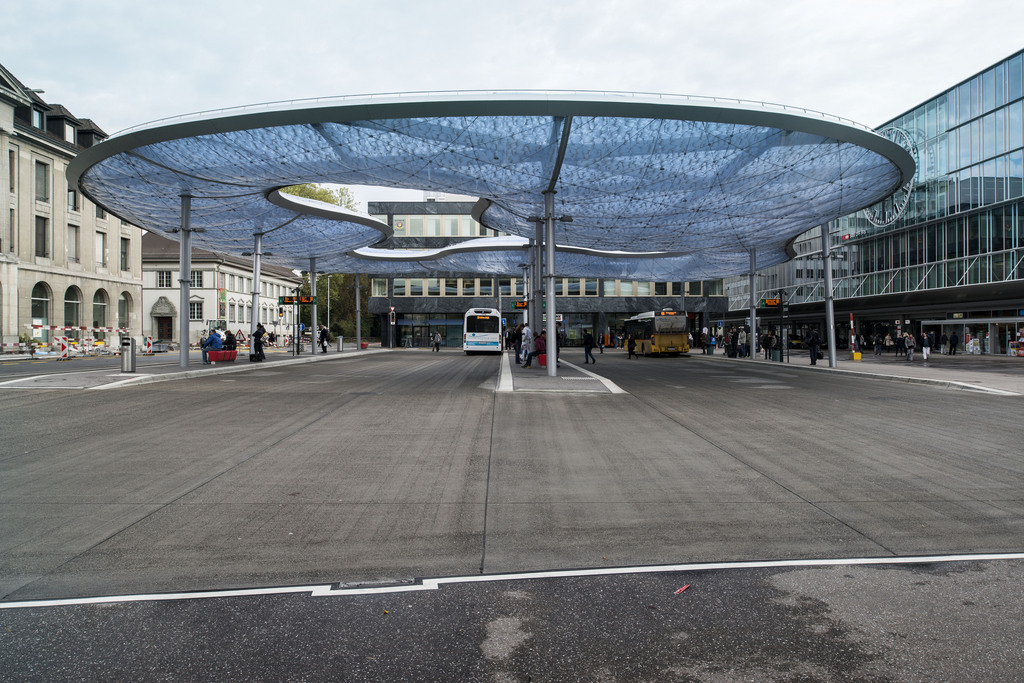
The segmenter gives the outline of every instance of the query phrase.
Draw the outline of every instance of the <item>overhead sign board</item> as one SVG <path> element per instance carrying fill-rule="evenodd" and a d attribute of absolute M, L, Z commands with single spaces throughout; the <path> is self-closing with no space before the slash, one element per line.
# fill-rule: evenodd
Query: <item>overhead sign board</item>
<path fill-rule="evenodd" d="M 279 305 L 286 305 L 303 304 L 316 305 L 317 301 L 317 297 L 313 296 L 302 296 L 286 295 L 279 297 Z"/>
<path fill-rule="evenodd" d="M 778 307 L 781 303 L 781 299 L 777 298 L 766 298 L 761 300 L 761 307 Z"/>
<path fill-rule="evenodd" d="M 513 303 L 513 307 L 517 309 L 523 309 L 528 308 L 528 302 L 526 301 L 514 301 Z"/>

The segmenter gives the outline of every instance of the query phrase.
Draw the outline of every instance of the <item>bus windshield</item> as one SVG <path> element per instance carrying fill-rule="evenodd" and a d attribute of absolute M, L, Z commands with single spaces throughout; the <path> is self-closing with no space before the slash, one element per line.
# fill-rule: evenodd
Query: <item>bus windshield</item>
<path fill-rule="evenodd" d="M 488 333 L 497 334 L 499 331 L 500 321 L 497 316 L 487 315 L 468 315 L 465 321 L 465 332 L 470 333 Z"/>

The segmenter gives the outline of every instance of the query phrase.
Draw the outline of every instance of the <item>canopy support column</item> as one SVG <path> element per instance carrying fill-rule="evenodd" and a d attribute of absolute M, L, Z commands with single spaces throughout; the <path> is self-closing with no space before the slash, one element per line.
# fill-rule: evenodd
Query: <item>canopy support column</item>
<path fill-rule="evenodd" d="M 318 342 L 319 331 L 318 326 L 316 296 L 316 288 L 317 278 L 315 257 L 310 257 L 310 265 L 309 269 L 310 279 L 310 294 L 314 302 L 311 306 L 311 354 L 315 355 L 319 347 Z"/>
<path fill-rule="evenodd" d="M 181 368 L 189 368 L 190 332 L 190 311 L 189 307 L 191 275 L 191 196 L 184 193 L 181 197 L 181 224 L 179 286 L 180 290 L 179 311 L 179 362 Z"/>
<path fill-rule="evenodd" d="M 829 367 L 834 370 L 837 366 L 834 310 L 832 276 L 832 261 L 827 224 L 822 224 L 820 228 L 824 269 L 825 307 L 829 354 Z M 852 348 L 853 340 L 851 336 L 851 350 Z"/>
<path fill-rule="evenodd" d="M 552 377 L 557 377 L 557 364 L 558 346 L 556 322 L 556 308 L 554 280 L 555 276 L 554 268 L 555 264 L 554 211 L 554 190 L 544 191 L 545 207 L 545 238 L 544 242 L 545 262 L 546 313 L 547 317 L 546 327 L 547 333 L 546 347 L 547 361 L 547 376 Z"/>
<path fill-rule="evenodd" d="M 535 239 L 533 243 L 532 258 L 532 274 L 531 281 L 534 287 L 533 306 L 531 313 L 531 328 L 535 337 L 540 335 L 542 319 L 542 303 L 544 291 L 543 266 L 544 225 L 542 219 L 535 222 Z"/>
<path fill-rule="evenodd" d="M 356 273 L 355 278 L 355 318 L 356 350 L 361 350 L 361 274 Z"/>
<path fill-rule="evenodd" d="M 263 233 L 254 233 L 253 270 L 253 286 L 251 294 L 251 304 L 252 316 L 250 322 L 250 340 L 254 337 L 259 320 L 261 281 L 261 271 L 262 241 Z"/>
<path fill-rule="evenodd" d="M 756 248 L 750 247 L 750 258 L 749 283 L 749 307 L 750 329 L 747 336 L 748 342 L 750 349 L 749 360 L 755 360 L 758 354 L 758 340 L 757 321 L 756 316 L 757 312 L 756 287 Z"/>

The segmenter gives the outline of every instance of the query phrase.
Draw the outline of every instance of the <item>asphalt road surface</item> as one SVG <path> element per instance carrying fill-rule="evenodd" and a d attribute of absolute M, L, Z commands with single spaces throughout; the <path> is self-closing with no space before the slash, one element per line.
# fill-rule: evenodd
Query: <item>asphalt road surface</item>
<path fill-rule="evenodd" d="M 1019 422 L 1024 399 L 705 358 L 626 360 L 622 353 L 605 353 L 591 368 L 627 393 L 494 392 L 499 358 L 405 350 L 105 391 L 0 391 L 0 676 L 16 680 L 619 680 L 1014 680 L 1022 677 L 1021 561 L 981 555 L 1020 552 L 1024 528 L 1024 479 Z M 436 590 L 422 591 L 422 577 L 480 577 L 521 572 L 534 574 L 484 582 L 454 581 Z M 258 588 L 246 595 L 153 595 Z M 132 594 L 150 597 L 85 604 L 78 599 Z M 68 605 L 26 604 L 44 599 L 69 599 Z M 782 566 L 730 564 L 781 560 Z"/>

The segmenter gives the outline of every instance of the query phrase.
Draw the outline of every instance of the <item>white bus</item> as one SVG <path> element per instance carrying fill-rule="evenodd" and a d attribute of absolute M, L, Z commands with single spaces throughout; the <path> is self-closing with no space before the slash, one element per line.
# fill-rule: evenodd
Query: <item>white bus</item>
<path fill-rule="evenodd" d="M 499 310 L 486 308 L 475 308 L 467 311 L 464 317 L 464 335 L 463 348 L 466 354 L 481 352 L 487 352 L 500 353 L 502 349 L 501 330 L 501 318 Z"/>

